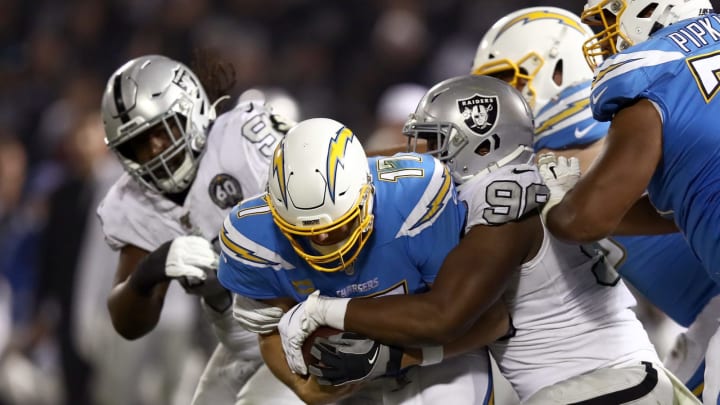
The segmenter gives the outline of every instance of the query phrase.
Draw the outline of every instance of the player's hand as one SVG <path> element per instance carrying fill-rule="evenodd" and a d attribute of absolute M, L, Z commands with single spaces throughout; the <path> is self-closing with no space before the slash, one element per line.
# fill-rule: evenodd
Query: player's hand
<path fill-rule="evenodd" d="M 575 186 L 580 177 L 580 168 L 578 159 L 574 157 L 568 159 L 563 156 L 558 157 L 552 153 L 545 153 L 538 158 L 539 173 L 543 178 L 550 192 L 550 196 L 541 213 L 544 221 L 550 209 L 562 201 L 565 194 Z"/>
<path fill-rule="evenodd" d="M 178 237 L 173 240 L 169 249 L 165 264 L 165 273 L 168 278 L 178 278 L 182 277 L 193 278 L 203 281 L 207 279 L 209 271 L 217 269 L 218 265 L 218 255 L 213 249 L 209 241 L 199 236 L 188 235 Z"/>
<path fill-rule="evenodd" d="M 143 258 L 130 278 L 130 284 L 138 291 L 144 294 L 149 292 L 157 284 L 175 279 L 183 281 L 185 289 L 199 287 L 208 279 L 208 274 L 214 274 L 219 258 L 208 241 L 198 236 L 180 236 L 170 241 L 165 243 Z"/>
<path fill-rule="evenodd" d="M 292 372 L 301 375 L 307 375 L 307 368 L 303 357 L 302 350 L 303 343 L 306 339 L 314 330 L 306 331 L 302 328 L 302 321 L 305 312 L 306 300 L 294 306 L 282 316 L 278 325 L 278 329 L 281 339 L 283 349 L 288 365 Z"/>
<path fill-rule="evenodd" d="M 243 328 L 251 332 L 259 334 L 265 334 L 273 332 L 277 327 L 284 313 L 282 308 L 271 306 L 250 298 L 240 295 L 234 294 L 232 314 L 235 320 L 240 323 Z"/>
<path fill-rule="evenodd" d="M 362 385 L 354 385 L 350 384 L 339 387 L 324 385 L 319 384 L 317 380 L 314 376 L 310 377 L 301 381 L 294 390 L 303 402 L 313 405 L 331 404 L 336 403 L 352 394 L 359 389 Z"/>
<path fill-rule="evenodd" d="M 338 329 L 344 329 L 344 320 L 346 309 L 350 299 L 346 298 L 336 298 L 320 296 L 317 289 L 302 303 L 298 304 L 285 314 L 279 323 L 278 327 L 288 363 L 293 372 L 303 375 L 307 374 L 307 370 L 302 353 L 302 346 L 306 338 L 322 325 L 326 325 Z"/>
<path fill-rule="evenodd" d="M 311 354 L 318 362 L 308 366 L 310 374 L 317 376 L 319 384 L 328 385 L 341 385 L 364 382 L 386 375 L 395 375 L 400 371 L 403 352 L 398 348 L 381 344 L 375 341 L 352 332 L 344 332 L 324 338 L 316 338 L 311 350 Z"/>

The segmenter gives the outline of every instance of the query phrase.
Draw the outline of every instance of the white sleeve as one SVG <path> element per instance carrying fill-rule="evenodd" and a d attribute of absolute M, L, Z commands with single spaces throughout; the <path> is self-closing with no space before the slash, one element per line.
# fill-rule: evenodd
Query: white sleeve
<path fill-rule="evenodd" d="M 97 212 L 106 241 L 113 250 L 118 250 L 129 244 L 151 252 L 163 243 L 185 233 L 180 226 L 161 214 L 166 207 L 162 204 L 173 204 L 169 201 L 153 200 L 143 195 L 138 186 L 133 185 L 128 175 L 124 173 L 108 192 L 98 207 Z"/>

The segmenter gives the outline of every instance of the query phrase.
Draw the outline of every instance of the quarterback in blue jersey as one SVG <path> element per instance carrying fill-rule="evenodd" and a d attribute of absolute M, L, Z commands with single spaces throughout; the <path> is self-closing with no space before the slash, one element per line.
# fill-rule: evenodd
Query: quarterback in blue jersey
<path fill-rule="evenodd" d="M 718 216 L 715 199 L 718 191 L 718 158 L 720 154 L 720 139 L 714 129 L 718 120 L 716 98 L 719 80 L 713 72 L 718 69 L 717 54 L 720 50 L 720 17 L 708 13 L 711 9 L 710 2 L 701 0 L 625 1 L 608 1 L 592 0 L 587 3 L 582 17 L 585 22 L 601 26 L 602 31 L 584 45 L 583 49 L 590 66 L 596 67 L 591 100 L 593 115 L 598 121 L 611 121 L 603 151 L 585 175 L 573 186 L 572 171 L 551 161 L 555 173 L 546 171 L 548 185 L 557 193 L 550 201 L 546 210 L 548 227 L 557 236 L 573 240 L 599 239 L 612 233 L 643 234 L 662 232 L 676 224 L 711 277 L 720 282 L 720 248 L 717 235 Z M 720 381 L 717 362 L 720 357 L 720 333 L 714 333 L 706 355 L 705 390 L 703 397 L 706 403 L 717 402 Z M 657 221 L 654 210 L 673 216 L 674 224 Z M 595 66 L 599 56 L 610 56 L 599 66 Z M 647 189 L 649 199 L 643 196 Z"/>
<path fill-rule="evenodd" d="M 500 77 L 515 85 L 534 107 L 536 127 L 534 149 L 540 155 L 550 151 L 559 156 L 579 158 L 581 173 L 585 173 L 602 148 L 610 123 L 594 120 L 590 107 L 592 70 L 584 60 L 582 45 L 594 35 L 578 16 L 568 11 L 552 7 L 530 7 L 513 12 L 497 21 L 488 31 L 480 42 L 473 65 L 472 72 Z M 646 236 L 622 236 L 602 242 L 621 275 L 651 302 L 682 326 L 691 328 L 688 332 L 679 336 L 674 350 L 664 363 L 699 397 L 703 387 L 704 353 L 713 328 L 708 335 L 708 324 L 714 324 L 710 313 L 714 307 L 707 304 L 720 293 L 720 287 L 711 279 L 680 233 Z M 528 66 L 529 61 L 533 61 L 539 68 Z"/>
<path fill-rule="evenodd" d="M 304 300 L 315 291 L 334 297 L 370 297 L 384 295 L 422 293 L 430 288 L 447 253 L 460 241 L 466 214 L 466 207 L 458 201 L 452 179 L 444 165 L 429 155 L 406 154 L 368 159 L 356 135 L 341 123 L 329 119 L 317 118 L 301 122 L 291 130 L 275 151 L 270 171 L 267 193 L 244 201 L 230 212 L 220 233 L 222 251 L 218 275 L 220 282 L 234 293 L 287 309 Z M 437 395 L 440 390 L 455 403 L 486 404 L 492 393 L 487 353 L 484 347 L 473 353 L 422 369 L 422 378 L 416 378 L 406 387 L 391 386 L 394 390 L 387 389 L 390 378 L 383 379 L 382 387 L 366 386 L 348 398 L 368 397 L 375 403 L 433 403 L 424 391 Z M 314 379 L 300 376 L 306 372 L 304 359 L 300 359 L 295 375 L 288 367 L 276 332 L 260 336 L 263 356 L 270 369 L 307 402 L 327 400 L 341 398 L 351 393 L 350 385 L 336 392 L 319 391 Z M 401 374 L 400 366 L 410 360 L 401 360 L 401 352 L 394 348 L 386 362 L 389 374 Z M 457 381 L 446 385 L 448 375 Z"/>

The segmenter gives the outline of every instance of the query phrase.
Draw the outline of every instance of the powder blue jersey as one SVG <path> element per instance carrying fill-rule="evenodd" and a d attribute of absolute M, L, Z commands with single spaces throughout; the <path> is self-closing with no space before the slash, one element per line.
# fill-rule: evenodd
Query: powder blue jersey
<path fill-rule="evenodd" d="M 618 272 L 650 301 L 678 323 L 687 327 L 692 323 L 711 298 L 720 293 L 720 287 L 708 277 L 707 272 L 691 250 L 681 233 L 667 235 L 622 237 L 613 238 L 623 251 L 618 258 Z M 590 81 L 567 88 L 540 110 L 536 123 L 537 127 L 534 148 L 538 150 L 545 148 L 556 150 L 579 148 L 603 138 L 607 133 L 609 122 L 594 121 L 589 103 Z M 571 119 L 577 117 L 572 125 L 562 123 Z M 556 131 L 545 123 L 555 122 Z"/>
<path fill-rule="evenodd" d="M 651 179 L 648 190 L 652 202 L 660 211 L 672 213 L 676 222 L 702 263 L 716 281 L 720 281 L 720 183 L 720 100 L 717 96 L 720 84 L 717 72 L 720 68 L 720 15 L 711 14 L 678 22 L 659 31 L 646 41 L 608 59 L 597 69 L 591 97 L 591 105 L 595 118 L 601 121 L 610 120 L 619 110 L 640 98 L 647 98 L 656 105 L 663 119 L 663 157 Z"/>
<path fill-rule="evenodd" d="M 593 119 L 592 112 L 589 107 L 589 98 L 591 90 L 591 80 L 577 84 L 572 85 L 563 90 L 538 111 L 535 117 L 535 132 L 534 147 L 536 152 L 542 149 L 550 149 L 555 150 L 579 147 L 591 144 L 605 136 L 610 123 L 599 122 Z"/>
<path fill-rule="evenodd" d="M 392 157 L 377 157 L 368 159 L 375 189 L 374 202 L 374 230 L 357 259 L 348 269 L 330 273 L 316 271 L 297 255 L 286 238 L 275 224 L 268 206 L 262 196 L 244 201 L 231 211 L 224 224 L 220 237 L 222 250 L 218 276 L 221 283 L 232 292 L 256 299 L 290 297 L 300 302 L 316 289 L 323 295 L 341 297 L 374 296 L 384 294 L 410 294 L 425 291 L 434 280 L 446 256 L 460 240 L 467 209 L 458 201 L 451 177 L 442 163 L 428 155 L 410 154 L 399 154 Z"/>

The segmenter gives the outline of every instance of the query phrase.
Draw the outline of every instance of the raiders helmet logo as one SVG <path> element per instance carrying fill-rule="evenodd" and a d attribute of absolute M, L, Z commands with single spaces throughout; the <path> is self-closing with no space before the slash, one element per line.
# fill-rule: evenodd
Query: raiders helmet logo
<path fill-rule="evenodd" d="M 473 131 L 478 134 L 483 135 L 489 132 L 494 127 L 497 120 L 498 112 L 498 96 L 488 96 L 480 95 L 476 93 L 472 97 L 458 100 L 458 108 L 464 119 L 465 124 Z"/>

